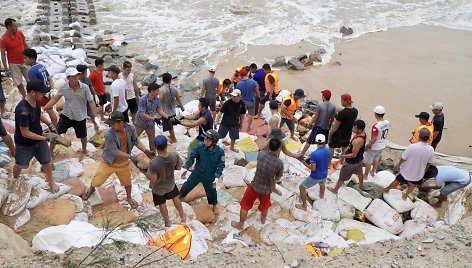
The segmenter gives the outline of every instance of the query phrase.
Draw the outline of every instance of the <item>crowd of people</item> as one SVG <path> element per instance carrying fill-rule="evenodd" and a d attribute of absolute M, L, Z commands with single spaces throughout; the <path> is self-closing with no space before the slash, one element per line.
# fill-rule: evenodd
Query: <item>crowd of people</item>
<path fill-rule="evenodd" d="M 175 111 L 185 111 L 179 89 L 172 84 L 172 75 L 168 73 L 161 74 L 162 83 L 151 83 L 144 95 L 132 70 L 132 63 L 126 60 L 122 66 L 112 65 L 105 68 L 103 59 L 95 59 L 93 71 L 83 64 L 65 70 L 67 82 L 51 97 L 54 82 L 45 67 L 37 62 L 38 53 L 29 47 L 15 20 L 10 18 L 5 21 L 6 32 L 1 37 L 1 55 L 3 70 L 23 96 L 14 111 L 15 126 L 14 141 L 0 122 L 0 135 L 15 159 L 13 177 L 18 178 L 22 169 L 27 169 L 33 156 L 41 165 L 53 193 L 59 190 L 52 177 L 52 153 L 56 144 L 62 144 L 61 135 L 72 129 L 82 144 L 82 153 L 87 155 L 87 121 L 91 121 L 97 131 L 101 120 L 111 126 L 105 131 L 102 159 L 89 188 L 83 196 L 84 201 L 114 173 L 126 191 L 128 202 L 133 209 L 139 205 L 131 196 L 132 180 L 130 166 L 131 161 L 145 173 L 153 193 L 154 204 L 158 206 L 167 226 L 171 223 L 166 206 L 166 200 L 173 200 L 183 222 L 186 218 L 180 200 L 189 194 L 199 183 L 203 184 L 208 202 L 218 215 L 216 182 L 221 178 L 225 163 L 225 152 L 218 142 L 229 134 L 230 150 L 238 152 L 235 143 L 241 131 L 251 132 L 254 118 L 263 118 L 262 111 L 267 105 L 271 115 L 265 119 L 268 128 L 267 143 L 258 155 L 254 180 L 249 183 L 241 201 L 240 221 L 231 223 L 235 228 L 243 229 L 249 211 L 258 198 L 262 222 L 266 222 L 271 193 L 281 194 L 276 187 L 283 174 L 283 163 L 279 158 L 281 152 L 304 163 L 311 172 L 300 186 L 301 203 L 296 208 L 307 210 L 307 189 L 320 184 L 320 198 L 324 197 L 329 168 L 336 150 L 341 150 L 339 163 L 334 168 L 340 167 L 339 179 L 335 187 L 327 189 L 335 194 L 353 174 L 358 176 L 360 189 L 369 177 L 374 177 L 383 152 L 391 125 L 385 117 L 386 109 L 381 106 L 374 107 L 372 115 L 376 121 L 367 134 L 365 121 L 358 119 L 359 115 L 350 94 L 341 94 L 341 111 L 331 102 L 332 92 L 326 89 L 322 91 L 315 113 L 308 120 L 311 131 L 300 153 L 289 151 L 285 146 L 290 138 L 297 142 L 296 127 L 298 120 L 295 113 L 301 109 L 301 101 L 305 96 L 304 90 L 299 88 L 278 101 L 281 90 L 279 74 L 266 63 L 260 68 L 254 63 L 236 68 L 231 78 L 217 79 L 215 66 L 208 67 L 208 77 L 203 80 L 198 103 L 198 112 L 183 117 Z M 452 167 L 433 167 L 434 150 L 441 140 L 444 124 L 443 104 L 436 102 L 431 107 L 434 116 L 431 122 L 429 112 L 422 112 L 416 115 L 420 123 L 413 133 L 408 147 L 395 169 L 399 172 L 393 184 L 381 190 L 386 191 L 400 184 L 408 184 L 404 199 L 417 186 L 424 190 L 431 190 L 421 186 L 425 180 L 434 177 L 442 192 L 436 205 L 440 206 L 450 193 L 470 184 L 469 172 Z M 198 129 L 198 136 L 188 146 L 188 154 L 185 164 L 178 154 L 169 151 L 168 146 L 178 141 L 174 129 L 176 125 Z M 175 183 L 174 171 L 183 169 L 184 174 L 192 170 L 190 175 L 179 191 Z M 147 169 L 140 167 L 138 157 L 131 154 L 133 147 L 138 147 L 150 160 Z M 6 119 L 4 89 L 0 87 L 0 113 Z M 58 117 L 54 107 L 64 97 L 64 107 Z M 149 139 L 149 148 L 140 142 L 139 137 L 144 131 Z M 104 82 L 104 74 L 113 81 L 107 91 Z M 44 135 L 41 123 L 46 124 L 53 135 Z M 302 159 L 312 145 L 317 145 L 306 161 Z M 168 136 L 154 134 L 159 125 Z M 111 114 L 107 115 L 104 108 L 110 102 Z M 290 134 L 287 138 L 282 130 L 285 126 Z M 243 129 L 243 122 L 247 122 L 247 128 Z"/>

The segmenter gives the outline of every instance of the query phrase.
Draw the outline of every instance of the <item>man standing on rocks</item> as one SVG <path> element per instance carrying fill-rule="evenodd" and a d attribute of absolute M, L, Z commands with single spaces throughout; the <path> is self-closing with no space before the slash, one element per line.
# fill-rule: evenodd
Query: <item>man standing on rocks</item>
<path fill-rule="evenodd" d="M 95 103 L 94 102 L 95 107 L 99 107 L 98 106 L 99 100 L 93 87 L 93 85 L 89 78 L 87 76 L 88 67 L 84 65 L 77 65 L 76 69 L 79 73 L 79 81 L 83 83 L 89 87 L 91 95 L 92 95 Z M 97 122 L 95 121 L 95 117 L 92 112 L 92 109 L 89 103 L 87 101 L 87 115 L 90 119 L 91 120 L 95 130 L 96 131 L 100 130 L 99 129 Z M 96 108 L 94 109 L 97 110 Z"/>
<path fill-rule="evenodd" d="M 300 99 L 304 98 L 305 96 L 303 89 L 297 89 L 294 93 L 284 98 L 281 107 L 281 114 L 282 118 L 279 128 L 286 124 L 290 131 L 291 135 L 291 139 L 298 141 L 298 139 L 295 135 L 295 124 L 297 120 L 294 116 L 296 112 L 300 107 L 299 103 Z"/>
<path fill-rule="evenodd" d="M 216 216 L 218 214 L 217 205 L 217 199 L 216 182 L 221 177 L 225 164 L 225 157 L 224 150 L 219 146 L 217 144 L 220 138 L 218 132 L 212 129 L 210 129 L 204 133 L 204 143 L 199 145 L 193 150 L 188 158 L 186 163 L 184 166 L 184 176 L 188 169 L 196 162 L 194 169 L 188 179 L 182 186 L 180 193 L 180 197 L 183 198 L 194 188 L 200 183 L 202 183 L 205 190 L 208 203 L 213 206 L 213 211 Z"/>
<path fill-rule="evenodd" d="M 367 149 L 364 156 L 365 168 L 364 177 L 367 181 L 369 174 L 374 177 L 382 155 L 384 149 L 386 145 L 386 141 L 390 127 L 390 122 L 384 118 L 385 112 L 385 108 L 381 106 L 376 106 L 373 111 L 375 117 L 377 121 L 372 127 L 371 132 L 371 138 L 367 145 Z"/>
<path fill-rule="evenodd" d="M 353 174 L 357 175 L 359 179 L 359 188 L 363 190 L 364 189 L 363 180 L 364 182 L 363 171 L 363 156 L 365 149 L 366 139 L 365 126 L 365 122 L 362 120 L 356 120 L 353 124 L 352 131 L 355 135 L 351 140 L 348 148 L 345 153 L 340 158 L 345 161 L 340 171 L 340 175 L 335 187 L 335 188 L 328 189 L 335 194 L 337 194 L 339 189 L 345 182 L 349 180 Z"/>
<path fill-rule="evenodd" d="M 209 77 L 203 80 L 202 85 L 200 96 L 200 97 L 204 97 L 208 101 L 210 110 L 211 110 L 213 118 L 215 118 L 216 114 L 216 100 L 220 83 L 218 79 L 215 76 L 216 71 L 216 67 L 212 66 L 208 68 L 209 72 Z"/>
<path fill-rule="evenodd" d="M 164 220 L 166 227 L 170 227 L 171 223 L 166 204 L 166 200 L 172 200 L 175 207 L 179 213 L 182 223 L 185 223 L 187 217 L 183 209 L 181 201 L 179 197 L 179 191 L 175 183 L 174 170 L 181 170 L 183 164 L 181 159 L 176 152 L 168 152 L 167 149 L 168 142 L 166 137 L 162 135 L 158 135 L 153 141 L 154 146 L 157 150 L 158 155 L 150 161 L 146 176 L 150 182 L 150 188 L 152 189 L 153 201 L 155 206 L 159 206 L 159 210 Z"/>
<path fill-rule="evenodd" d="M 314 124 L 314 125 L 301 153 L 303 156 L 309 148 L 311 144 L 315 144 L 315 138 L 318 134 L 322 134 L 326 137 L 328 137 L 330 128 L 334 120 L 336 113 L 336 109 L 335 105 L 330 102 L 331 95 L 331 91 L 326 89 L 322 91 L 322 102 L 317 105 L 315 112 L 310 119 L 310 124 Z"/>
<path fill-rule="evenodd" d="M 262 68 L 265 73 L 264 84 L 265 82 L 265 90 L 266 94 L 262 97 L 261 96 L 259 111 L 258 113 L 259 117 L 260 117 L 265 104 L 268 101 L 275 100 L 281 90 L 280 85 L 280 81 L 277 72 L 271 70 L 271 66 L 267 63 L 262 66 Z"/>
<path fill-rule="evenodd" d="M 299 187 L 302 204 L 297 204 L 296 207 L 303 210 L 307 210 L 307 194 L 306 190 L 318 184 L 320 185 L 319 198 L 324 199 L 325 185 L 328 176 L 329 162 L 330 152 L 329 154 L 329 149 L 326 145 L 326 136 L 323 134 L 316 134 L 315 141 L 317 145 L 317 149 L 313 152 L 311 154 L 308 167 L 311 171 L 310 177 L 307 177 Z"/>
<path fill-rule="evenodd" d="M 262 68 L 258 69 L 257 65 L 254 63 L 253 63 L 248 67 L 250 68 L 250 72 L 253 74 L 252 79 L 258 83 L 259 89 L 259 99 L 256 99 L 256 106 L 255 108 L 258 113 L 259 110 L 260 98 L 264 95 L 266 91 L 265 86 L 265 78 L 266 74 Z"/>
<path fill-rule="evenodd" d="M 49 74 L 46 68 L 41 64 L 37 62 L 37 54 L 36 50 L 32 49 L 26 49 L 23 53 L 26 66 L 27 65 L 31 67 L 28 72 L 28 80 L 39 80 L 43 82 L 46 87 L 51 91 L 54 87 L 54 82 L 52 78 Z M 51 109 L 46 111 L 55 127 L 58 125 L 58 119 L 56 113 Z M 45 96 L 43 100 L 40 101 L 41 106 L 44 107 L 51 99 Z"/>
<path fill-rule="evenodd" d="M 256 100 L 260 98 L 258 85 L 257 82 L 252 79 L 249 79 L 246 69 L 241 69 L 240 74 L 241 79 L 237 85 L 237 89 L 239 89 L 241 93 L 241 98 L 245 105 L 248 115 L 247 132 L 249 133 L 251 130 L 253 118 L 256 113 Z"/>
<path fill-rule="evenodd" d="M 269 150 L 260 152 L 257 158 L 256 172 L 253 181 L 248 185 L 240 202 L 241 209 L 240 210 L 240 218 L 239 222 L 232 221 L 231 224 L 235 229 L 243 230 L 245 221 L 247 220 L 248 213 L 253 207 L 255 200 L 258 199 L 259 203 L 258 209 L 261 213 L 261 223 L 265 225 L 267 218 L 268 210 L 271 205 L 270 194 L 273 192 L 279 195 L 283 195 L 280 191 L 276 189 L 276 181 L 280 180 L 283 174 L 283 162 L 278 158 L 282 145 L 281 141 L 277 139 L 271 139 L 269 142 Z"/>
<path fill-rule="evenodd" d="M 78 71 L 74 68 L 68 68 L 65 73 L 68 81 L 63 87 L 59 89 L 57 93 L 44 108 L 46 110 L 52 110 L 54 105 L 63 97 L 65 98 L 64 110 L 60 116 L 57 128 L 58 134 L 65 134 L 69 128 L 73 128 L 75 132 L 76 137 L 81 140 L 83 155 L 87 154 L 87 131 L 86 120 L 87 102 L 91 106 L 93 118 L 96 114 L 95 105 L 91 92 L 87 85 L 79 81 Z M 50 146 L 51 153 L 54 151 L 55 145 L 53 142 Z"/>
<path fill-rule="evenodd" d="M 352 106 L 353 101 L 350 94 L 343 94 L 341 97 L 341 105 L 345 108 L 337 114 L 330 130 L 329 136 L 330 157 L 331 155 L 330 162 L 334 154 L 334 150 L 340 147 L 343 153 L 349 145 L 349 141 L 351 137 L 353 124 L 357 118 L 358 114 L 358 110 Z"/>
<path fill-rule="evenodd" d="M 26 93 L 23 83 L 23 77 L 28 82 L 28 67 L 24 63 L 24 59 L 23 54 L 24 50 L 28 48 L 25 37 L 22 32 L 18 30 L 18 26 L 17 21 L 11 18 L 7 18 L 4 24 L 7 30 L 2 36 L 0 42 L 1 59 L 2 59 L 4 69 L 7 76 L 11 76 L 13 80 L 13 86 L 17 86 L 20 93 L 25 97 Z M 3 117 L 5 100 L 0 99 L 0 111 Z"/>
<path fill-rule="evenodd" d="M 41 115 L 41 107 L 39 103 L 50 90 L 45 87 L 43 82 L 38 80 L 28 81 L 26 88 L 27 92 L 26 97 L 19 102 L 15 109 L 15 133 L 14 138 L 16 147 L 15 158 L 15 164 L 13 168 L 13 175 L 15 179 L 18 179 L 22 169 L 27 169 L 33 156 L 40 163 L 48 181 L 51 193 L 58 192 L 59 188 L 55 183 L 52 176 L 51 153 L 47 142 L 56 143 L 55 136 L 44 137 L 41 122 L 48 125 L 50 129 L 54 129 L 53 125 L 45 116 Z"/>
<path fill-rule="evenodd" d="M 135 117 L 138 110 L 138 103 L 140 95 L 140 92 L 135 75 L 131 73 L 132 65 L 128 60 L 123 63 L 123 71 L 119 74 L 119 78 L 123 79 L 126 83 L 126 99 L 128 107 L 128 111 L 130 112 L 133 124 L 135 123 Z"/>
<path fill-rule="evenodd" d="M 430 107 L 431 108 L 434 115 L 432 121 L 434 128 L 432 146 L 435 150 L 441 140 L 444 127 L 444 120 L 443 107 L 442 103 L 438 102 L 434 102 Z"/>
<path fill-rule="evenodd" d="M 126 98 L 126 81 L 118 77 L 121 71 L 118 66 L 112 65 L 103 70 L 108 72 L 107 76 L 113 80 L 113 81 L 110 87 L 110 97 L 112 108 L 112 112 L 117 111 L 123 113 L 124 118 L 124 122 L 129 123 L 128 110 L 128 104 Z"/>
<path fill-rule="evenodd" d="M 101 115 L 101 120 L 104 121 L 104 113 L 103 109 L 107 101 L 105 87 L 103 79 L 104 64 L 104 60 L 100 58 L 95 60 L 95 69 L 91 71 L 89 78 L 97 95 L 99 102 L 98 101 L 99 107 L 98 113 Z"/>
<path fill-rule="evenodd" d="M 125 118 L 122 112 L 115 111 L 111 113 L 110 118 L 107 122 L 111 127 L 105 132 L 105 140 L 102 158 L 103 158 L 92 180 L 90 188 L 83 194 L 83 199 L 87 200 L 95 190 L 103 184 L 112 174 L 116 174 L 121 184 L 125 189 L 128 203 L 130 204 L 131 208 L 135 209 L 138 207 L 138 203 L 131 196 L 132 189 L 131 174 L 129 163 L 130 159 L 136 166 L 140 160 L 136 157 L 131 155 L 131 152 L 134 146 L 146 154 L 148 158 L 153 158 L 156 154 L 144 148 L 145 147 L 139 140 L 134 127 L 128 123 L 124 122 Z"/>
<path fill-rule="evenodd" d="M 218 130 L 220 138 L 224 139 L 229 133 L 230 139 L 230 150 L 235 152 L 239 152 L 239 150 L 235 148 L 235 142 L 239 137 L 239 132 L 242 126 L 246 112 L 246 108 L 245 104 L 241 99 L 241 93 L 239 89 L 235 89 L 231 94 L 232 98 L 224 103 L 217 116 L 215 124 L 220 120 L 222 114 L 223 114 L 223 118 Z"/>
<path fill-rule="evenodd" d="M 163 112 L 168 115 L 168 119 L 162 119 L 163 132 L 169 131 L 170 137 L 170 143 L 176 143 L 177 141 L 173 127 L 173 125 L 169 119 L 175 117 L 176 113 L 175 108 L 176 110 L 176 102 L 183 111 L 184 109 L 182 102 L 180 93 L 175 87 L 171 85 L 172 77 L 171 73 L 164 73 L 162 76 L 163 85 L 159 92 L 159 99 Z"/>
<path fill-rule="evenodd" d="M 415 144 L 413 143 L 417 143 L 420 141 L 419 132 L 422 129 L 427 129 L 430 133 L 429 140 L 426 142 L 431 145 L 433 140 L 434 132 L 434 127 L 433 123 L 429 122 L 430 115 L 426 112 L 422 112 L 419 114 L 414 116 L 419 119 L 420 125 L 418 125 L 416 129 L 412 133 L 412 138 L 410 139 L 410 143 Z"/>
<path fill-rule="evenodd" d="M 405 201 L 416 186 L 421 186 L 423 177 L 433 160 L 434 156 L 434 149 L 428 144 L 431 134 L 429 130 L 425 128 L 423 128 L 418 131 L 420 142 L 409 145 L 402 155 L 401 159 L 394 169 L 396 172 L 400 171 L 395 180 L 388 187 L 380 189 L 384 192 L 387 192 L 398 185 L 408 183 L 407 191 L 402 196 Z"/>

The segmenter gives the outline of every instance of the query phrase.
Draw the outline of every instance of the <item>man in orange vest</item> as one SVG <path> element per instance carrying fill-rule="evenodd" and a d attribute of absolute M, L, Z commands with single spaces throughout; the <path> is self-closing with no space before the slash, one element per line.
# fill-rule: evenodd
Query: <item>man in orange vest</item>
<path fill-rule="evenodd" d="M 252 72 L 251 74 L 250 70 L 248 66 L 241 66 L 237 68 L 236 68 L 233 74 L 231 81 L 233 82 L 234 86 L 235 89 L 237 84 L 237 83 L 242 80 L 242 77 L 240 75 L 240 71 L 243 69 L 245 69 L 247 72 L 249 78 L 253 77 L 252 76 Z"/>
<path fill-rule="evenodd" d="M 419 119 L 420 125 L 418 125 L 416 129 L 412 133 L 412 137 L 409 142 L 413 144 L 416 143 L 420 142 L 419 131 L 424 128 L 428 130 L 430 132 L 430 136 L 427 142 L 430 146 L 432 144 L 434 131 L 434 125 L 430 122 L 429 121 L 430 115 L 426 112 L 422 112 L 419 114 L 414 116 Z"/>
<path fill-rule="evenodd" d="M 291 134 L 291 138 L 296 141 L 298 141 L 298 137 L 297 139 L 294 134 L 295 130 L 295 122 L 297 121 L 295 117 L 294 116 L 296 112 L 300 107 L 299 103 L 300 99 L 304 98 L 305 97 L 304 90 L 302 89 L 297 89 L 294 93 L 284 98 L 284 99 L 281 106 L 281 114 L 282 118 L 281 120 L 280 127 L 282 127 L 285 123 L 289 129 Z"/>
<path fill-rule="evenodd" d="M 275 100 L 276 98 L 279 94 L 281 90 L 280 87 L 280 82 L 278 74 L 274 71 L 271 70 L 271 66 L 267 63 L 262 66 L 262 68 L 266 74 L 265 79 L 265 87 L 266 95 L 262 96 L 259 102 L 263 105 L 259 105 L 258 117 L 261 117 L 262 110 L 264 109 L 264 106 L 267 101 Z"/>

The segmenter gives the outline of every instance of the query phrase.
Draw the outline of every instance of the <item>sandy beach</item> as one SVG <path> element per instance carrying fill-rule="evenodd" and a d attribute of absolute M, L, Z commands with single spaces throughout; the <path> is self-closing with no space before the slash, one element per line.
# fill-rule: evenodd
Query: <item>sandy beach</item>
<path fill-rule="evenodd" d="M 310 98 L 320 99 L 320 91 L 327 88 L 333 91 L 332 101 L 340 106 L 339 96 L 344 93 L 350 93 L 353 97 L 355 107 L 359 109 L 359 115 L 370 125 L 374 123 L 372 109 L 377 105 L 383 105 L 387 111 L 386 117 L 391 121 L 393 126 L 389 135 L 389 140 L 400 145 L 407 145 L 412 131 L 419 123 L 414 116 L 423 110 L 432 114 L 428 106 L 437 100 L 445 105 L 445 130 L 437 151 L 448 154 L 472 157 L 470 133 L 472 126 L 468 117 L 472 112 L 469 104 L 472 100 L 472 77 L 469 73 L 472 66 L 472 53 L 469 48 L 472 41 L 472 33 L 468 31 L 458 30 L 437 26 L 417 25 L 419 26 L 404 27 L 368 34 L 356 39 L 336 40 L 335 53 L 329 63 L 319 66 L 315 66 L 305 71 L 295 71 L 279 70 L 282 88 L 292 90 L 303 87 Z M 272 59 L 278 55 L 299 55 L 316 49 L 313 45 L 302 43 L 292 46 L 250 47 L 236 59 L 229 59 L 219 66 L 219 73 L 231 73 L 232 67 L 254 60 L 260 64 L 266 59 Z"/>

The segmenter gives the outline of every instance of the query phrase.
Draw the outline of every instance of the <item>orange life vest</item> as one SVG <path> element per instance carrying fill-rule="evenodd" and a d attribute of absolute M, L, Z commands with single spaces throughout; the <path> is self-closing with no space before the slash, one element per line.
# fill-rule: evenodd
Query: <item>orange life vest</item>
<path fill-rule="evenodd" d="M 271 92 L 270 91 L 270 85 L 269 78 L 267 77 L 271 76 L 273 77 L 275 81 L 274 83 L 275 85 L 273 93 L 275 94 L 279 94 L 281 90 L 280 89 L 280 81 L 278 75 L 275 71 L 273 71 L 269 73 L 265 76 L 265 88 L 267 93 Z"/>
<path fill-rule="evenodd" d="M 282 104 L 283 107 L 284 105 L 284 103 L 288 100 L 292 101 L 291 102 L 291 104 L 287 107 L 286 112 L 291 115 L 293 116 L 299 108 L 299 100 L 296 100 L 294 99 L 292 94 L 289 95 L 283 99 Z M 284 113 L 281 113 L 282 117 L 283 118 L 287 119 Z"/>
<path fill-rule="evenodd" d="M 430 132 L 430 136 L 427 142 L 431 145 L 433 140 L 434 129 L 434 125 L 432 123 L 428 122 L 426 125 L 420 124 L 415 130 L 413 134 L 413 136 L 411 140 L 411 143 L 418 143 L 420 140 L 419 135 L 419 131 L 424 128 L 425 128 Z"/>
<path fill-rule="evenodd" d="M 225 93 L 225 92 L 227 88 L 227 87 L 228 86 L 224 85 L 223 81 L 224 83 L 224 79 L 219 79 L 220 87 L 219 85 L 218 91 L 218 95 Z"/>
<path fill-rule="evenodd" d="M 164 249 L 168 251 L 172 251 L 179 256 L 183 260 L 187 259 L 191 246 L 191 242 L 192 236 L 189 227 L 184 225 L 180 225 L 172 230 L 162 235 L 157 236 L 155 240 L 149 240 L 147 245 L 153 246 Z"/>

